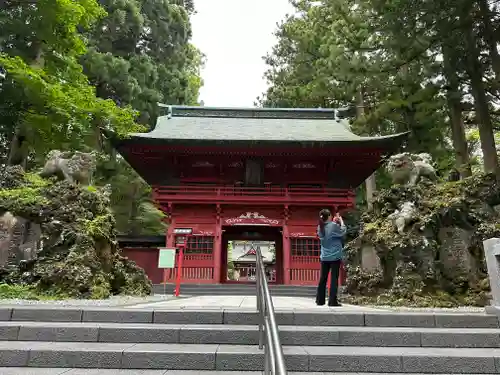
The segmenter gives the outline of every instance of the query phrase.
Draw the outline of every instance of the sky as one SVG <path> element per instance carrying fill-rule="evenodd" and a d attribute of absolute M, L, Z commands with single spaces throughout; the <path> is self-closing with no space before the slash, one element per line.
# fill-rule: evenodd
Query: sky
<path fill-rule="evenodd" d="M 197 13 L 191 19 L 193 31 L 192 43 L 206 55 L 206 65 L 202 72 L 204 83 L 200 93 L 200 100 L 203 100 L 205 106 L 224 107 L 252 107 L 257 97 L 263 93 L 267 86 L 263 75 L 266 70 L 266 65 L 262 58 L 271 50 L 276 41 L 273 33 L 277 28 L 276 23 L 281 21 L 287 13 L 291 13 L 292 7 L 287 0 L 195 0 L 195 6 Z"/>

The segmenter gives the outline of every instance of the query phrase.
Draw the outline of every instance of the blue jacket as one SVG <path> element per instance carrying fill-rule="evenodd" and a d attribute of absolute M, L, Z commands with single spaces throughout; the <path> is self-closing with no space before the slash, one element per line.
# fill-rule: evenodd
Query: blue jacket
<path fill-rule="evenodd" d="M 317 230 L 319 239 L 320 238 L 321 246 L 320 261 L 334 261 L 343 259 L 344 256 L 343 251 L 343 245 L 342 240 L 346 232 L 346 226 L 342 226 L 332 221 L 330 221 L 325 224 L 324 229 L 324 233 L 321 232 L 319 224 Z"/>

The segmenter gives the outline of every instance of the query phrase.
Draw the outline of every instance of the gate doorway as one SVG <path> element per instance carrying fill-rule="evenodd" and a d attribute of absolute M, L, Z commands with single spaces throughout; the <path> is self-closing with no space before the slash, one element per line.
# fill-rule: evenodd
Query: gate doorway
<path fill-rule="evenodd" d="M 274 284 L 283 284 L 283 266 L 282 235 L 279 227 L 270 227 L 246 225 L 240 226 L 231 226 L 223 227 L 222 246 L 222 262 L 220 280 L 224 283 L 255 283 L 256 270 L 255 265 L 256 255 L 256 251 L 259 246 L 264 258 L 265 270 L 268 282 Z"/>

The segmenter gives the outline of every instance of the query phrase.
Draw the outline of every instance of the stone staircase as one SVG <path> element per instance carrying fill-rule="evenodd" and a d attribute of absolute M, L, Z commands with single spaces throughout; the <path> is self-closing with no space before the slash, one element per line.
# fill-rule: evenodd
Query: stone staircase
<path fill-rule="evenodd" d="M 214 296 L 254 296 L 256 292 L 256 284 L 236 284 L 182 284 L 180 289 L 182 295 L 199 296 L 205 295 Z M 270 293 L 274 296 L 303 297 L 308 297 L 315 296 L 317 286 L 305 286 L 277 285 L 269 284 Z M 153 287 L 153 294 L 164 294 L 165 287 L 161 284 L 155 284 Z M 172 295 L 175 288 L 175 284 L 168 283 L 166 286 L 167 295 Z"/>
<path fill-rule="evenodd" d="M 0 375 L 27 374 L 25 367 L 35 368 L 29 374 L 76 374 L 142 374 L 138 371 L 122 372 L 91 370 L 65 370 L 71 368 L 160 370 L 143 374 L 220 374 L 243 374 L 247 371 L 263 371 L 263 354 L 258 348 L 257 316 L 255 312 L 229 309 L 204 309 L 150 310 L 131 308 L 49 308 L 37 306 L 28 307 L 0 308 Z M 497 316 L 482 314 L 362 312 L 323 309 L 277 311 L 288 372 L 341 373 L 378 373 L 487 374 L 500 373 L 500 331 Z"/>

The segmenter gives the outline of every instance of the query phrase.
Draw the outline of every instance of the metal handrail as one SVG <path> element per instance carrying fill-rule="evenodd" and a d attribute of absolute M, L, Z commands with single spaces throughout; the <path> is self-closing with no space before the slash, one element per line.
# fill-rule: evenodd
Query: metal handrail
<path fill-rule="evenodd" d="M 272 298 L 269 289 L 265 272 L 263 259 L 261 249 L 257 246 L 256 255 L 256 285 L 257 309 L 259 317 L 259 349 L 264 349 L 264 374 L 283 375 L 288 374 L 285 363 L 283 351 L 279 336 L 278 326 L 276 320 Z"/>

